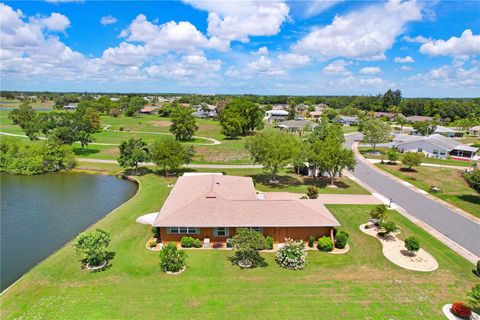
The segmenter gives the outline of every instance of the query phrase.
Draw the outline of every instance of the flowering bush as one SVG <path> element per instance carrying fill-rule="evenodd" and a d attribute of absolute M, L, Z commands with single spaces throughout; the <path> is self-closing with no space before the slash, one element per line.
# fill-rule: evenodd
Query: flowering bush
<path fill-rule="evenodd" d="M 472 313 L 469 307 L 468 307 L 462 302 L 456 302 L 454 303 L 453 303 L 451 308 L 450 311 L 456 316 L 462 319 L 470 319 Z"/>
<path fill-rule="evenodd" d="M 290 239 L 286 239 L 285 245 L 278 250 L 276 257 L 276 262 L 283 268 L 296 270 L 304 268 L 307 262 L 307 254 L 303 240 L 297 241 Z"/>

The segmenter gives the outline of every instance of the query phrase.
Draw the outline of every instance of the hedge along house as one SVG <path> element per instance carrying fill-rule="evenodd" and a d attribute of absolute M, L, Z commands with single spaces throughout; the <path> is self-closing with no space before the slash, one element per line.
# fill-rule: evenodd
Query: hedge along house
<path fill-rule="evenodd" d="M 237 228 L 242 227 L 250 228 L 273 238 L 276 243 L 283 243 L 285 238 L 302 239 L 307 240 L 310 235 L 316 238 L 323 236 L 333 236 L 333 227 L 340 225 L 326 207 L 317 201 L 305 199 L 283 199 L 279 197 L 274 200 L 265 200 L 257 196 L 253 181 L 250 177 L 227 176 L 215 174 L 195 174 L 181 176 L 177 181 L 166 201 L 158 214 L 152 216 L 152 226 L 160 227 L 160 239 L 163 243 L 175 241 L 180 241 L 183 236 L 190 236 L 201 239 L 205 242 L 225 242 L 227 238 L 234 236 Z"/>

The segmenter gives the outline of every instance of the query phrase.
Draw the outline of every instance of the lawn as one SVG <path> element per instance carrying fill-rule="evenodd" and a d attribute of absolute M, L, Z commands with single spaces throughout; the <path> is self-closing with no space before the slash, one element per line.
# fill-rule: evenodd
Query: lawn
<path fill-rule="evenodd" d="M 376 147 L 375 151 L 380 153 L 380 155 L 376 155 L 372 154 L 373 150 L 370 146 L 359 146 L 359 151 L 362 156 L 368 159 L 382 159 L 382 158 L 386 161 L 388 161 L 387 153 L 389 149 L 388 147 Z M 472 161 L 466 161 L 450 159 L 426 158 L 421 161 L 424 163 L 444 165 L 454 166 L 469 167 L 472 165 Z M 403 154 L 399 153 L 399 161 L 401 161 Z"/>
<path fill-rule="evenodd" d="M 129 201 L 93 226 L 109 230 L 112 234 L 111 250 L 116 254 L 108 269 L 102 272 L 90 273 L 82 270 L 71 245 L 66 245 L 27 274 L 2 296 L 1 313 L 2 319 L 30 318 L 67 319 L 216 319 L 225 317 L 247 319 L 294 319 L 301 318 L 354 319 L 444 319 L 440 308 L 446 303 L 464 299 L 465 292 L 479 280 L 471 273 L 472 265 L 394 211 L 389 216 L 402 228 L 402 236 L 415 235 L 426 249 L 439 261 L 440 269 L 431 273 L 421 273 L 404 270 L 391 263 L 382 255 L 380 242 L 361 232 L 357 227 L 366 220 L 371 206 L 336 205 L 328 207 L 342 224 L 342 228 L 350 233 L 350 251 L 344 255 L 333 255 L 312 250 L 309 254 L 309 262 L 304 271 L 283 270 L 274 263 L 274 253 L 262 253 L 270 266 L 251 270 L 241 270 L 226 261 L 231 251 L 188 251 L 187 271 L 177 276 L 170 276 L 160 272 L 158 254 L 145 250 L 145 243 L 150 234 L 150 228 L 134 223 L 136 216 L 158 210 L 168 193 L 167 180 L 152 174 L 139 177 L 141 185 L 137 194 Z"/>
<path fill-rule="evenodd" d="M 480 218 L 480 195 L 470 188 L 462 176 L 460 170 L 446 168 L 426 167 L 417 167 L 414 172 L 399 171 L 403 167 L 396 165 L 387 165 L 377 164 L 378 167 L 394 175 L 399 178 L 408 182 L 428 192 L 431 186 L 439 187 L 444 192 L 438 193 L 431 193 L 435 196 Z"/>

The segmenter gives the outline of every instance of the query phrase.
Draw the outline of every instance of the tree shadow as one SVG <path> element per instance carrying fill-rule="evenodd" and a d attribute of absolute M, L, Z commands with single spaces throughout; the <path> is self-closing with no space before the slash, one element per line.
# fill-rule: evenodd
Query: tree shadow
<path fill-rule="evenodd" d="M 127 176 L 141 176 L 152 173 L 156 174 L 155 173 L 156 170 L 152 170 L 151 168 L 145 167 L 139 167 L 136 169 L 128 168 L 123 171 L 123 174 Z"/>
<path fill-rule="evenodd" d="M 402 167 L 403 168 L 399 168 L 399 171 L 404 172 L 408 172 L 413 173 L 418 171 L 413 168 Z"/>
<path fill-rule="evenodd" d="M 476 195 L 458 195 L 457 197 L 462 200 L 471 203 L 476 204 L 480 204 L 480 196 Z"/>
<path fill-rule="evenodd" d="M 92 273 L 97 273 L 105 271 L 111 268 L 112 266 L 111 262 L 114 258 L 116 254 L 115 252 L 107 252 L 106 259 L 106 265 L 100 269 L 92 270 L 87 269 L 87 263 L 86 259 L 83 259 L 79 260 L 81 263 L 81 269 L 84 270 L 88 271 Z"/>
<path fill-rule="evenodd" d="M 262 173 L 249 176 L 253 179 L 254 183 L 255 184 L 259 183 L 270 187 L 275 188 L 281 189 L 286 188 L 290 186 L 297 186 L 302 184 L 302 181 L 291 176 L 287 175 L 280 175 L 276 177 L 277 183 L 271 183 L 272 176 L 269 174 L 263 173 Z"/>
<path fill-rule="evenodd" d="M 100 152 L 101 151 L 97 149 L 85 148 L 77 147 L 72 149 L 75 155 L 80 156 L 88 156 L 94 154 L 96 154 Z"/>

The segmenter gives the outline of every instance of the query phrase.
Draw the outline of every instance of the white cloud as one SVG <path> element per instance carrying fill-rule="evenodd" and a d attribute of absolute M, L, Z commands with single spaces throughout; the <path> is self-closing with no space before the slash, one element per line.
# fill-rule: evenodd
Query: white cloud
<path fill-rule="evenodd" d="M 414 61 L 414 60 L 411 56 L 407 56 L 405 57 L 396 57 L 394 58 L 394 62 L 401 63 L 413 63 Z"/>
<path fill-rule="evenodd" d="M 248 42 L 250 36 L 270 36 L 279 33 L 281 25 L 286 21 L 289 12 L 289 8 L 284 2 L 266 1 L 255 1 L 251 0 L 241 1 L 213 1 L 191 0 L 183 0 L 198 9 L 208 11 L 208 34 L 219 41 L 219 46 L 224 46 L 228 47 L 230 42 L 236 40 L 243 42 Z"/>
<path fill-rule="evenodd" d="M 269 51 L 267 47 L 265 46 L 263 46 L 258 49 L 259 50 L 253 51 L 250 53 L 253 55 L 268 55 Z"/>
<path fill-rule="evenodd" d="M 423 44 L 420 48 L 420 52 L 432 56 L 448 56 L 446 55 L 455 56 L 464 55 L 469 56 L 480 55 L 480 35 L 474 35 L 470 29 L 466 29 L 459 38 L 457 37 L 452 37 L 447 40 L 431 40 Z"/>
<path fill-rule="evenodd" d="M 347 67 L 351 65 L 353 63 L 350 61 L 348 61 L 340 59 L 329 64 L 322 69 L 323 74 L 334 75 L 350 75 L 351 73 L 348 69 Z"/>
<path fill-rule="evenodd" d="M 306 2 L 306 8 L 303 8 L 303 17 L 307 18 L 315 16 L 322 12 L 323 12 L 329 9 L 339 3 L 345 1 L 343 0 L 331 0 L 327 1 L 321 0 L 313 0 L 315 1 L 310 1 Z"/>
<path fill-rule="evenodd" d="M 70 20 L 65 16 L 61 14 L 53 12 L 49 17 L 43 18 L 40 21 L 46 28 L 52 31 L 63 31 L 70 26 Z"/>
<path fill-rule="evenodd" d="M 106 15 L 108 16 L 104 16 L 100 19 L 100 23 L 103 25 L 107 25 L 114 24 L 117 22 L 117 19 L 114 17 L 110 15 Z"/>
<path fill-rule="evenodd" d="M 405 65 L 400 68 L 400 69 L 405 71 L 409 71 L 413 69 L 412 68 L 408 66 Z"/>
<path fill-rule="evenodd" d="M 246 69 L 243 71 L 247 74 L 267 75 L 270 76 L 277 76 L 285 74 L 284 69 L 280 68 L 273 63 L 271 59 L 270 59 L 265 56 L 261 56 L 258 60 L 253 61 L 247 64 Z"/>
<path fill-rule="evenodd" d="M 305 55 L 301 55 L 290 53 L 286 53 L 288 54 L 282 54 L 278 55 L 278 59 L 282 64 L 284 66 L 288 68 L 300 67 L 310 63 L 311 60 L 309 56 Z"/>
<path fill-rule="evenodd" d="M 381 73 L 381 69 L 378 67 L 364 67 L 358 72 L 361 74 L 374 74 Z"/>
<path fill-rule="evenodd" d="M 473 63 L 469 66 L 464 66 L 466 65 L 459 66 L 455 64 L 449 65 L 445 65 L 435 68 L 424 74 L 420 73 L 410 78 L 409 81 L 417 82 L 432 87 L 448 89 L 452 88 L 452 87 L 464 89 L 469 88 L 478 90 L 480 87 L 480 69 L 478 63 Z"/>
<path fill-rule="evenodd" d="M 425 43 L 432 40 L 422 36 L 411 37 L 407 35 L 405 35 L 402 39 L 407 42 L 414 43 Z"/>
<path fill-rule="evenodd" d="M 294 45 L 293 49 L 298 53 L 308 54 L 323 59 L 338 57 L 352 58 L 370 60 L 376 60 L 385 58 L 384 52 L 392 47 L 397 36 L 404 32 L 408 22 L 420 20 L 422 16 L 420 5 L 413 0 L 409 1 L 390 0 L 386 3 L 371 5 L 361 10 L 352 12 L 343 16 L 337 15 L 331 24 L 320 28 L 315 29 L 308 34 Z"/>

